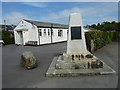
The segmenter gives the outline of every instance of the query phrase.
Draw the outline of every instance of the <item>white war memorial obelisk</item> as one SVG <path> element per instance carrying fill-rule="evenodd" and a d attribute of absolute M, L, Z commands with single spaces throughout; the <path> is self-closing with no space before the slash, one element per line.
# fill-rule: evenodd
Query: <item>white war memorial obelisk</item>
<path fill-rule="evenodd" d="M 85 37 L 82 24 L 82 20 L 80 14 L 76 13 L 74 13 L 70 15 L 69 28 L 68 40 L 67 45 L 67 54 L 77 54 L 86 53 L 87 51 Z"/>
<path fill-rule="evenodd" d="M 70 15 L 69 22 L 69 28 L 67 44 L 67 51 L 63 53 L 63 55 L 58 56 L 54 57 L 54 58 L 47 72 L 46 71 L 46 76 L 52 77 L 53 76 L 72 76 L 87 75 L 85 74 L 89 75 L 104 74 L 112 74 L 116 72 L 113 69 L 107 65 L 102 61 L 88 51 L 86 47 L 86 44 L 84 30 L 83 28 L 81 15 L 78 13 L 73 13 Z"/>

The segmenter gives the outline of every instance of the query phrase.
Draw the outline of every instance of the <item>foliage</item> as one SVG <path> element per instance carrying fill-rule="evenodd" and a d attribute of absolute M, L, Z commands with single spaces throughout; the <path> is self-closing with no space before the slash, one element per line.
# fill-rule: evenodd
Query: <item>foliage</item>
<path fill-rule="evenodd" d="M 93 28 L 98 30 L 109 31 L 114 31 L 112 30 L 118 31 L 120 27 L 120 22 L 117 22 L 114 21 L 110 22 L 104 22 L 100 24 L 99 22 L 96 26 L 96 24 L 90 25 L 92 26 L 89 25 L 90 28 Z M 87 26 L 88 26 L 88 25 L 87 24 Z"/>
<path fill-rule="evenodd" d="M 8 31 L 2 30 L 2 38 L 5 44 L 14 44 L 14 38 L 11 38 L 10 36 L 10 32 Z"/>
<path fill-rule="evenodd" d="M 111 42 L 115 39 L 116 35 L 116 32 L 114 31 L 104 31 L 96 30 L 92 30 L 94 31 L 90 31 L 85 33 L 86 41 L 87 47 L 89 51 L 90 49 L 91 46 L 90 45 L 92 39 L 94 42 L 94 50 L 96 50 L 102 47 Z"/>

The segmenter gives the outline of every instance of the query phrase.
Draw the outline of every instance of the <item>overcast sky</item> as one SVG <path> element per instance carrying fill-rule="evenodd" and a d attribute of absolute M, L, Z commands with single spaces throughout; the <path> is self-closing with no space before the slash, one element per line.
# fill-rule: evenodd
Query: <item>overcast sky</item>
<path fill-rule="evenodd" d="M 82 17 L 83 24 L 85 25 L 90 24 L 88 25 L 100 23 L 106 21 L 118 21 L 118 3 L 116 2 L 2 2 L 2 17 L 3 21 L 5 19 L 7 24 L 18 24 L 18 22 L 24 18 L 25 19 L 35 20 L 40 21 L 47 22 L 51 22 L 64 24 L 68 24 L 69 16 L 70 13 L 75 13 L 73 12 L 81 13 Z"/>

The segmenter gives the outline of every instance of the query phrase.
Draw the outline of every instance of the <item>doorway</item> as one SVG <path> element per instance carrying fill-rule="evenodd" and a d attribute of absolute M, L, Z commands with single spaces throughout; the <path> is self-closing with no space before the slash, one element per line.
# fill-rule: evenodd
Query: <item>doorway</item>
<path fill-rule="evenodd" d="M 23 35 L 22 31 L 18 31 L 18 42 L 19 44 L 23 44 Z"/>

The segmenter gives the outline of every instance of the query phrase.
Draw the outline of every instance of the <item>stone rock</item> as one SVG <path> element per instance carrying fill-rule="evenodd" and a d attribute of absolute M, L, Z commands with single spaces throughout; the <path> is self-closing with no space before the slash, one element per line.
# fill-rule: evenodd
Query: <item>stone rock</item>
<path fill-rule="evenodd" d="M 97 68 L 103 68 L 103 62 L 99 60 L 96 60 L 97 66 Z"/>
<path fill-rule="evenodd" d="M 37 60 L 35 56 L 32 52 L 25 52 L 23 53 L 22 53 L 20 62 L 21 66 L 28 68 L 26 69 L 31 69 L 37 67 Z"/>
<path fill-rule="evenodd" d="M 85 55 L 81 54 L 81 58 L 84 58 L 84 56 Z"/>
<path fill-rule="evenodd" d="M 99 60 L 97 60 L 93 62 L 92 61 L 91 66 L 93 68 L 103 68 L 103 62 Z"/>
<path fill-rule="evenodd" d="M 93 55 L 92 54 L 88 54 L 87 53 L 86 58 L 93 58 Z"/>
<path fill-rule="evenodd" d="M 92 62 L 91 65 L 92 70 L 93 69 L 96 68 L 97 65 L 96 62 Z"/>

